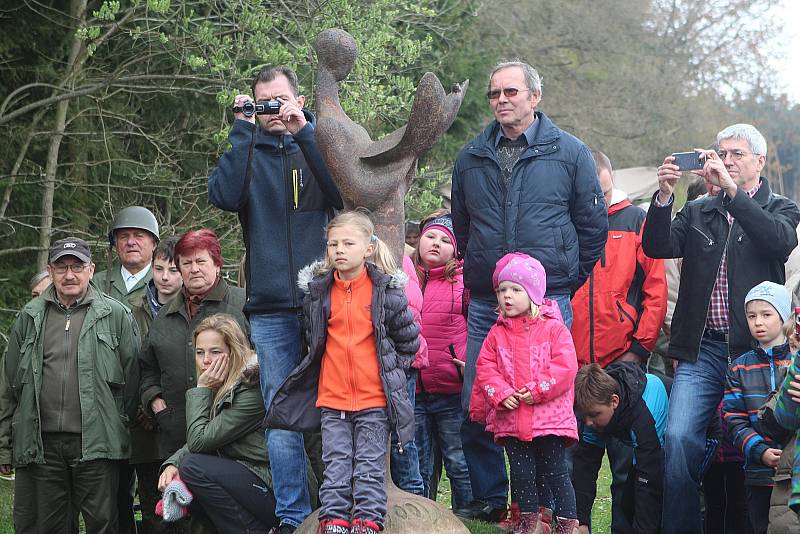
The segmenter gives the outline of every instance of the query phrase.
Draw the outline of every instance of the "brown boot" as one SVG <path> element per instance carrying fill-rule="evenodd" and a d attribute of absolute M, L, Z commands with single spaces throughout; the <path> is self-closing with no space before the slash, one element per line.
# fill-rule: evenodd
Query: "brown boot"
<path fill-rule="evenodd" d="M 542 534 L 540 516 L 538 512 L 524 513 L 524 512 L 520 514 L 520 521 L 517 527 L 513 532 L 513 534 Z"/>
<path fill-rule="evenodd" d="M 579 534 L 579 523 L 578 519 L 572 519 L 557 517 L 556 527 L 555 534 Z"/>

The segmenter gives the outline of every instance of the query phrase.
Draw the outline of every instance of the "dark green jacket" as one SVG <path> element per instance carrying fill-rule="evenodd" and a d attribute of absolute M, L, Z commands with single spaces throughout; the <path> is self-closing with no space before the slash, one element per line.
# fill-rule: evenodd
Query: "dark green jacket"
<path fill-rule="evenodd" d="M 136 357 L 139 347 L 138 332 L 130 312 L 117 301 L 90 286 L 87 296 L 91 301 L 79 335 L 78 348 L 78 378 L 82 425 L 82 460 L 129 458 L 130 453 L 128 423 L 134 415 L 138 399 L 138 369 Z M 44 461 L 40 426 L 39 403 L 42 375 L 44 321 L 48 302 L 41 296 L 27 303 L 18 315 L 11 331 L 8 348 L 0 366 L 0 464 L 23 466 Z M 52 286 L 47 291 L 55 291 Z"/>
<path fill-rule="evenodd" d="M 108 271 L 104 271 L 94 274 L 92 283 L 97 288 L 130 307 L 130 300 L 146 293 L 146 285 L 152 280 L 152 266 L 145 277 L 141 280 L 128 293 L 120 270 L 121 264 L 115 261 L 111 267 L 111 279 L 108 278 Z"/>
<path fill-rule="evenodd" d="M 141 371 L 141 401 L 146 413 L 152 415 L 150 404 L 158 395 L 166 402 L 167 408 L 155 415 L 158 426 L 160 458 L 166 458 L 180 448 L 186 441 L 185 431 L 186 427 L 185 392 L 196 386 L 196 368 L 192 337 L 193 331 L 204 318 L 219 313 L 232 315 L 249 339 L 249 324 L 242 311 L 245 303 L 245 291 L 239 288 L 231 287 L 222 279 L 216 288 L 207 295 L 193 319 L 189 319 L 183 291 L 162 307 L 152 324 L 139 356 Z"/>
<path fill-rule="evenodd" d="M 156 423 L 154 417 L 140 407 L 136 422 L 131 427 L 131 455 L 130 462 L 134 464 L 154 462 L 164 459 L 159 450 Z M 149 332 L 150 326 L 154 318 L 152 309 L 148 301 L 147 286 L 143 292 L 138 291 L 127 299 L 133 316 L 139 328 L 142 337 L 144 340 Z M 151 279 L 149 286 L 153 284 Z"/>
<path fill-rule="evenodd" d="M 186 443 L 163 464 L 179 466 L 184 456 L 190 453 L 214 454 L 237 461 L 255 473 L 271 488 L 272 483 L 264 434 L 261 425 L 265 412 L 259 384 L 259 371 L 257 364 L 246 368 L 243 372 L 241 379 L 228 394 L 214 404 L 214 391 L 206 387 L 195 387 L 186 391 Z"/>

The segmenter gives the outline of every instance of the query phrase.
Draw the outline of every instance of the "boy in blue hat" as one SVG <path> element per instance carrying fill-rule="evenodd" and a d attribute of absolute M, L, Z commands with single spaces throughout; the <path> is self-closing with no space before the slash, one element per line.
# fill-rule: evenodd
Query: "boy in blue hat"
<path fill-rule="evenodd" d="M 745 297 L 745 310 L 749 329 L 758 346 L 736 358 L 729 367 L 723 405 L 724 416 L 734 445 L 742 450 L 745 458 L 745 486 L 748 505 L 748 521 L 751 533 L 766 533 L 769 521 L 769 505 L 773 484 L 773 476 L 782 452 L 782 444 L 776 442 L 763 432 L 756 411 L 763 405 L 770 393 L 780 387 L 791 358 L 788 340 L 784 332 L 784 323 L 791 317 L 791 296 L 783 286 L 766 280 L 752 288 Z"/>

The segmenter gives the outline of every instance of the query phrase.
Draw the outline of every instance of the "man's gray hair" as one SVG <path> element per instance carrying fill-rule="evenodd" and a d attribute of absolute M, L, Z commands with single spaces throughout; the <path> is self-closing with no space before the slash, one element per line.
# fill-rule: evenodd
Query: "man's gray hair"
<path fill-rule="evenodd" d="M 767 143 L 765 137 L 752 125 L 743 123 L 739 123 L 727 127 L 718 133 L 717 138 L 717 143 L 723 140 L 732 139 L 741 139 L 747 141 L 752 152 L 758 155 L 767 155 Z"/>
<path fill-rule="evenodd" d="M 517 59 L 496 64 L 491 73 L 489 79 L 489 90 L 491 87 L 491 80 L 495 73 L 506 68 L 517 67 L 521 68 L 524 75 L 527 88 L 533 92 L 541 94 L 542 86 L 542 80 L 537 70 L 527 63 Z"/>

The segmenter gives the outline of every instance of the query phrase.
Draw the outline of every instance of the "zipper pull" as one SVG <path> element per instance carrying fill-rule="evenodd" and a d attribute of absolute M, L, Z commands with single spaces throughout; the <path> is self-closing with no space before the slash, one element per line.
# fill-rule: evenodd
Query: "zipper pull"
<path fill-rule="evenodd" d="M 67 318 L 65 326 L 65 332 L 68 332 L 70 328 L 70 324 L 71 320 L 70 316 L 67 316 Z"/>

